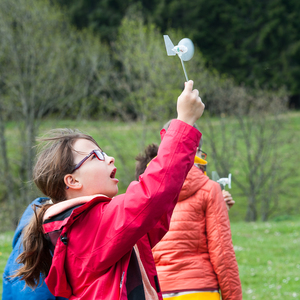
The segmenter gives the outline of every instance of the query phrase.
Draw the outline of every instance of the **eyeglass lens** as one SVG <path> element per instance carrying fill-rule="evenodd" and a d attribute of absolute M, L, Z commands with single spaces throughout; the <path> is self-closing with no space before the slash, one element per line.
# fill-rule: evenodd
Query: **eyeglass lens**
<path fill-rule="evenodd" d="M 95 150 L 93 151 L 99 160 L 104 161 L 105 159 L 105 155 L 107 154 L 99 150 Z"/>

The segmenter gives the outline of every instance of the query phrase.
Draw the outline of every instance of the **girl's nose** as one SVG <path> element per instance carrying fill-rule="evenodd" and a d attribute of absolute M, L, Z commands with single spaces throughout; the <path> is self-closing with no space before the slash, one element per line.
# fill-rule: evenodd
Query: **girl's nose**
<path fill-rule="evenodd" d="M 107 156 L 107 160 L 108 164 L 114 163 L 115 162 L 115 158 L 111 156 Z"/>

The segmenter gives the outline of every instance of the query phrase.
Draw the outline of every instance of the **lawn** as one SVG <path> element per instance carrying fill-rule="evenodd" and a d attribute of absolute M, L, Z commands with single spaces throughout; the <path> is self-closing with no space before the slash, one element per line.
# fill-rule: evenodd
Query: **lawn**
<path fill-rule="evenodd" d="M 300 299 L 300 258 L 299 254 L 300 246 L 300 219 L 287 221 L 261 223 L 263 222 L 251 223 L 238 222 L 231 225 L 234 246 L 239 267 L 243 290 L 243 300 L 260 299 L 264 300 L 275 299 Z"/>
<path fill-rule="evenodd" d="M 129 183 L 134 180 L 135 166 L 135 158 L 144 147 L 150 143 L 160 143 L 160 138 L 159 131 L 162 127 L 164 122 L 149 122 L 144 130 L 140 122 L 123 123 L 123 122 L 83 120 L 79 121 L 69 120 L 44 120 L 39 129 L 39 135 L 43 134 L 52 128 L 77 128 L 93 136 L 105 152 L 112 156 L 114 156 L 116 160 L 115 164 L 118 169 L 116 176 L 119 180 L 119 192 L 124 193 Z M 286 152 L 290 158 L 285 163 L 285 169 L 292 165 L 296 171 L 284 182 L 284 194 L 280 194 L 274 210 L 269 218 L 293 215 L 300 215 L 299 194 L 300 170 L 299 166 L 298 155 L 295 156 L 295 149 L 299 149 L 300 145 L 300 112 L 290 112 L 282 116 L 286 121 L 286 125 L 280 134 L 285 135 L 292 135 L 293 139 L 291 144 L 280 146 L 280 152 Z M 236 202 L 235 209 L 230 212 L 230 217 L 233 222 L 244 221 L 247 207 L 247 200 L 242 191 L 234 183 L 230 191 L 233 197 Z M 7 140 L 10 151 L 11 161 L 12 166 L 17 166 L 16 161 L 21 154 L 19 150 L 19 141 L 15 124 L 13 121 L 7 129 Z M 208 175 L 211 176 L 211 172 L 215 170 L 212 159 L 211 150 L 207 139 L 208 133 L 205 117 L 197 122 L 198 126 L 204 135 L 204 141 L 203 150 L 208 153 Z M 237 165 L 230 171 L 233 177 L 241 176 L 243 166 Z M 5 202 L 0 202 L 0 219 L 7 220 L 4 213 L 6 211 Z M 11 229 L 2 222 L 0 225 L 0 232 Z M 0 201 L 4 196 L 4 187 L 0 184 Z M 32 200 L 33 199 L 42 195 L 38 192 L 33 192 Z M 213 122 L 218 126 L 218 118 L 215 118 Z M 258 204 L 258 212 L 260 208 Z"/>
<path fill-rule="evenodd" d="M 40 131 L 45 133 L 49 128 L 64 127 L 79 128 L 94 136 L 104 150 L 105 151 L 116 158 L 117 176 L 119 180 L 119 189 L 121 193 L 125 192 L 128 185 L 134 179 L 135 165 L 135 158 L 140 151 L 147 145 L 152 142 L 159 143 L 160 139 L 159 131 L 162 127 L 164 122 L 160 123 L 156 122 L 149 122 L 143 131 L 141 123 L 135 122 L 130 123 L 114 122 L 90 121 L 83 121 L 77 122 L 64 120 L 56 123 L 44 122 L 43 126 Z M 282 115 L 284 121 L 284 127 L 280 134 L 286 136 L 292 136 L 291 144 L 280 145 L 280 153 L 286 153 L 289 158 L 285 163 L 286 169 L 293 165 L 295 171 L 284 183 L 284 194 L 280 195 L 276 208 L 270 217 L 271 219 L 275 217 L 289 215 L 300 215 L 300 192 L 299 188 L 300 176 L 300 171 L 298 157 L 299 156 L 295 150 L 300 148 L 300 112 L 290 112 Z M 247 199 L 242 194 L 244 193 L 234 183 L 230 191 L 233 197 L 236 202 L 235 209 L 230 212 L 230 218 L 235 222 L 245 220 L 247 205 Z M 203 134 L 204 138 L 203 150 L 208 152 L 208 176 L 211 176 L 211 172 L 216 170 L 213 162 L 208 140 L 209 131 L 206 125 L 207 122 L 205 118 L 199 120 L 197 124 Z M 241 176 L 242 172 L 240 165 L 236 165 L 231 171 L 233 177 Z M 214 118 L 213 122 L 218 129 L 219 118 Z M 231 153 L 229 148 L 227 153 Z M 258 211 L 261 206 L 258 205 Z"/>
<path fill-rule="evenodd" d="M 233 241 L 239 268 L 243 291 L 243 299 L 246 300 L 254 299 L 259 300 L 280 299 L 281 300 L 300 299 L 300 258 L 299 254 L 300 244 L 300 219 L 292 219 L 287 221 L 260 223 L 262 222 L 253 223 L 235 222 L 231 224 Z M 2 274 L 8 257 L 11 250 L 12 232 L 0 233 L 0 273 Z M 1 280 L 0 295 L 2 295 L 2 275 Z"/>

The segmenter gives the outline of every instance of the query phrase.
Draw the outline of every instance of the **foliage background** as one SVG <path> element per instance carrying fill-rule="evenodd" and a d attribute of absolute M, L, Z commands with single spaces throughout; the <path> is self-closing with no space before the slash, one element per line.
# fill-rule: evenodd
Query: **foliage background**
<path fill-rule="evenodd" d="M 36 138 L 52 128 L 68 127 L 77 128 L 94 136 L 105 151 L 116 158 L 120 192 L 124 192 L 130 181 L 134 179 L 135 157 L 147 144 L 160 141 L 159 130 L 168 119 L 176 117 L 176 99 L 183 89 L 184 76 L 178 59 L 166 56 L 162 35 L 167 33 L 175 44 L 184 37 L 190 37 L 195 44 L 195 56 L 186 65 L 188 76 L 192 78 L 206 106 L 205 114 L 197 123 L 204 136 L 203 150 L 208 153 L 208 176 L 216 169 L 222 177 L 232 173 L 233 182 L 231 192 L 236 203 L 230 213 L 234 245 L 239 266 L 245 299 L 284 299 L 299 298 L 299 225 L 299 180 L 300 114 L 290 109 L 300 107 L 299 53 L 300 37 L 299 22 L 300 2 L 296 0 L 234 0 L 230 1 L 216 0 L 205 1 L 167 0 L 140 1 L 130 0 L 99 1 L 85 0 L 0 0 L 0 232 L 14 229 L 24 208 L 35 198 L 41 195 L 30 181 L 35 152 Z M 0 233 L 0 271 L 3 269 L 10 251 L 12 232 Z"/>
<path fill-rule="evenodd" d="M 243 31 L 263 35 L 266 30 L 258 26 L 260 22 L 256 17 L 259 11 L 267 9 L 277 31 L 281 24 L 275 16 L 288 14 L 282 7 L 295 7 L 269 1 L 259 5 L 254 1 L 231 3 L 218 1 L 187 3 L 183 1 L 142 2 L 130 1 L 101 1 L 96 3 L 87 1 L 9 0 L 0 0 L 0 72 L 0 148 L 1 152 L 0 205 L 3 216 L 12 216 L 7 225 L 14 229 L 23 210 L 36 194 L 35 189 L 29 185 L 35 153 L 35 137 L 43 132 L 45 120 L 54 120 L 54 128 L 63 120 L 77 120 L 71 125 L 80 124 L 80 120 L 91 120 L 98 128 L 99 120 L 125 122 L 114 130 L 112 123 L 102 133 L 101 140 L 105 139 L 111 144 L 125 171 L 124 187 L 134 178 L 127 174 L 134 174 L 134 156 L 151 142 L 151 133 L 156 132 L 168 119 L 176 117 L 175 100 L 182 91 L 184 78 L 180 62 L 176 57 L 166 57 L 161 31 L 167 31 L 174 42 L 179 40 L 186 34 L 195 40 L 195 53 L 193 59 L 186 63 L 187 72 L 199 91 L 206 106 L 206 119 L 200 127 L 207 142 L 204 147 L 210 150 L 210 165 L 223 176 L 235 171 L 233 179 L 238 188 L 234 192 L 246 202 L 246 212 L 239 212 L 239 220 L 244 219 L 248 221 L 263 220 L 282 214 L 297 213 L 297 193 L 293 187 L 283 188 L 297 178 L 295 136 L 288 129 L 292 121 L 287 115 L 288 99 L 298 89 L 268 76 L 269 84 L 265 84 L 264 74 L 249 73 L 256 72 L 256 63 L 262 67 L 263 63 L 251 59 L 250 53 L 241 50 L 234 38 L 244 39 Z M 239 68 L 248 72 L 243 75 L 231 62 L 232 69 L 230 73 L 224 67 L 230 59 L 228 55 L 234 57 Z M 127 128 L 127 124 L 139 124 L 129 126 L 134 138 L 112 133 L 116 130 Z M 271 52 L 268 44 L 257 52 L 262 56 L 265 50 L 275 56 L 277 49 L 273 44 Z M 287 204 L 292 199 L 293 205 L 284 210 L 279 204 L 284 197 Z M 208 43 L 205 39 L 226 44 L 227 48 Z M 242 52 L 245 56 L 244 62 L 252 66 L 237 62 Z M 134 151 L 134 155 L 125 151 L 127 142 Z M 213 61 L 206 51 L 212 54 L 216 61 L 222 60 L 221 64 Z M 155 130 L 148 125 L 156 121 Z M 254 18 L 258 23 L 257 27 L 253 27 Z M 288 17 L 289 27 L 294 24 Z M 247 51 L 253 51 L 247 43 Z M 281 78 L 289 79 L 281 72 Z M 256 80 L 247 81 L 251 76 Z M 80 128 L 85 131 L 89 126 Z M 124 142 L 121 146 L 118 139 Z M 260 40 L 256 36 L 253 41 Z"/>
<path fill-rule="evenodd" d="M 184 36 L 191 38 L 200 49 L 205 58 L 207 66 L 215 68 L 222 74 L 228 74 L 233 77 L 236 83 L 254 86 L 258 83 L 269 88 L 286 86 L 289 92 L 291 106 L 300 107 L 299 97 L 300 91 L 299 79 L 300 71 L 299 67 L 300 57 L 299 28 L 298 16 L 300 12 L 300 5 L 298 0 L 248 0 L 244 1 L 238 0 L 227 1 L 219 0 L 212 0 L 208 1 L 202 0 L 189 1 L 183 0 L 164 0 L 160 1 L 130 0 L 103 1 L 59 0 L 60 4 L 68 9 L 72 23 L 79 28 L 90 28 L 95 32 L 99 32 L 105 40 L 112 41 L 116 39 L 118 28 L 128 8 L 134 5 L 142 10 L 144 18 L 159 27 L 162 34 L 166 34 L 171 29 L 182 30 Z"/>

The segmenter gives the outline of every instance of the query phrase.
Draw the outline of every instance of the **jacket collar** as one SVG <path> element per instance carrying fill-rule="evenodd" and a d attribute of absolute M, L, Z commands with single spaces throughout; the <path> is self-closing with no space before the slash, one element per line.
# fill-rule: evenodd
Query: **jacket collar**
<path fill-rule="evenodd" d="M 57 203 L 48 208 L 44 215 L 43 220 L 44 221 L 50 219 L 66 210 L 67 210 L 73 207 L 84 204 L 91 201 L 96 198 L 100 197 L 103 198 L 110 199 L 110 198 L 104 195 L 100 194 L 99 195 L 87 196 L 80 197 L 67 200 Z"/>
<path fill-rule="evenodd" d="M 48 233 L 55 230 L 60 230 L 68 224 L 72 224 L 74 219 L 83 212 L 91 208 L 100 202 L 108 202 L 112 199 L 104 195 L 98 195 L 95 197 L 85 197 L 85 199 L 82 197 L 64 201 L 56 204 L 50 207 L 46 212 L 44 216 L 44 222 L 47 220 L 47 223 L 43 224 L 44 233 Z M 57 221 L 49 222 L 49 220 L 59 214 L 65 211 L 73 208 L 74 206 L 75 208 L 69 216 L 61 220 Z M 50 209 L 51 207 L 55 207 L 51 210 Z M 79 205 L 82 206 L 75 207 Z"/>

